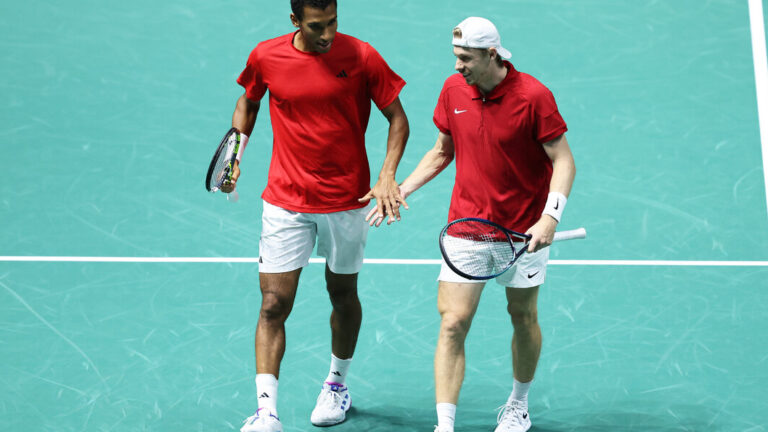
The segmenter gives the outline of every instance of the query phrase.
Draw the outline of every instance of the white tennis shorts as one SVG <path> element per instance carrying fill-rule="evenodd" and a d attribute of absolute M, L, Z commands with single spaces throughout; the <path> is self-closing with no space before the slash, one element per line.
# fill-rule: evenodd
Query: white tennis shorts
<path fill-rule="evenodd" d="M 317 239 L 317 254 L 326 258 L 330 271 L 339 274 L 357 274 L 362 267 L 364 250 L 369 226 L 365 219 L 369 208 L 365 208 L 329 213 L 303 213 L 286 210 L 263 201 L 262 230 L 259 245 L 259 273 L 283 273 L 305 267 L 308 263 Z"/>
<path fill-rule="evenodd" d="M 524 253 L 516 262 L 513 266 L 504 273 L 495 278 L 496 282 L 503 286 L 513 288 L 529 288 L 541 285 L 545 280 L 550 247 L 546 247 L 534 253 Z M 457 274 L 443 260 L 440 273 L 438 277 L 438 281 L 461 283 L 483 283 L 488 281 L 467 279 Z M 519 248 L 524 247 L 523 243 L 514 242 L 515 247 L 519 252 Z M 465 253 L 472 254 L 471 248 L 467 248 Z"/>

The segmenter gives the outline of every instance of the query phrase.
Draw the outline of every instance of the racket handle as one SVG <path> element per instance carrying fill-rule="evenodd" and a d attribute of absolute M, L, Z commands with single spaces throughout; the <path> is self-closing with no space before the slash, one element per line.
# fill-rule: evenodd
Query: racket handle
<path fill-rule="evenodd" d="M 235 203 L 239 200 L 239 195 L 236 190 L 234 190 L 230 193 L 226 194 L 228 202 Z"/>
<path fill-rule="evenodd" d="M 554 241 L 558 241 L 576 239 L 582 239 L 586 238 L 586 229 L 582 227 L 577 229 L 564 231 L 560 231 L 555 233 L 554 237 Z"/>

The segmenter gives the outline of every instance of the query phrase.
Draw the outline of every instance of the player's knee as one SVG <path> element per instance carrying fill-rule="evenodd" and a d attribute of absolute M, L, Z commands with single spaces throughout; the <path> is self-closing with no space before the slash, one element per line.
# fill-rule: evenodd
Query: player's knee
<path fill-rule="evenodd" d="M 449 313 L 447 312 L 442 314 L 441 325 L 441 334 L 445 337 L 453 339 L 459 339 L 463 340 L 466 336 L 470 328 L 472 319 L 470 315 L 465 314 Z"/>
<path fill-rule="evenodd" d="M 527 308 L 517 304 L 509 303 L 507 309 L 513 324 L 516 328 L 521 327 L 521 328 L 530 327 L 538 324 L 538 318 L 536 309 Z"/>
<path fill-rule="evenodd" d="M 278 297 L 280 296 L 265 294 L 262 300 L 262 304 L 260 314 L 260 320 L 264 320 L 272 322 L 284 322 L 287 318 L 292 308 L 292 304 L 289 300 Z"/>
<path fill-rule="evenodd" d="M 329 297 L 334 310 L 343 312 L 352 309 L 360 309 L 360 304 L 356 289 L 328 288 Z"/>

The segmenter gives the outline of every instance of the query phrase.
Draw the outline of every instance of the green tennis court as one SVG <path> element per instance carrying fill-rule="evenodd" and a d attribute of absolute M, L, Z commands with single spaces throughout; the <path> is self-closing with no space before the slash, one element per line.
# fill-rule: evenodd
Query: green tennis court
<path fill-rule="evenodd" d="M 265 103 L 244 158 L 237 204 L 206 192 L 202 181 L 212 152 L 229 125 L 235 102 L 242 91 L 235 81 L 255 43 L 291 31 L 289 1 L 83 1 L 60 3 L 33 0 L 0 5 L 0 95 L 0 219 L 0 431 L 235 431 L 256 406 L 253 336 L 260 303 L 257 265 L 261 202 L 271 150 L 271 131 Z M 756 73 L 753 44 L 760 39 L 748 7 L 762 6 L 764 27 L 768 1 L 488 0 L 481 2 L 339 0 L 339 30 L 371 43 L 408 84 L 400 95 L 412 129 L 398 179 L 410 172 L 437 137 L 431 114 L 444 79 L 453 72 L 450 29 L 468 15 L 494 20 L 516 67 L 537 77 L 553 91 L 565 121 L 579 172 L 560 229 L 587 227 L 588 240 L 553 245 L 551 268 L 538 305 L 545 345 L 529 401 L 535 431 L 768 431 L 768 211 L 764 158 L 768 142 L 761 138 L 758 100 L 768 78 Z M 411 209 L 399 224 L 371 230 L 359 286 L 364 309 L 363 327 L 348 382 L 355 401 L 350 416 L 333 431 L 432 431 L 435 423 L 432 360 L 440 320 L 435 305 L 439 230 L 446 221 L 453 176 L 452 167 L 408 199 Z M 287 330 L 288 348 L 281 370 L 279 412 L 286 431 L 312 431 L 309 416 L 330 359 L 329 305 L 320 263 L 306 267 Z M 467 372 L 456 420 L 457 431 L 492 431 L 499 406 L 511 388 L 510 325 L 502 289 L 489 283 L 467 342 Z M 385 152 L 386 120 L 374 109 L 366 140 L 373 173 L 378 172 Z"/>

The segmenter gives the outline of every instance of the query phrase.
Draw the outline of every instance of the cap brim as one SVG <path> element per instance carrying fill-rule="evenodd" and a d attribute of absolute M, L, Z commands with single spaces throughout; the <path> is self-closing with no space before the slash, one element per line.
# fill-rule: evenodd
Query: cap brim
<path fill-rule="evenodd" d="M 452 41 L 452 45 L 455 46 L 468 48 L 469 46 L 466 40 L 462 39 L 453 39 Z"/>
<path fill-rule="evenodd" d="M 472 46 L 466 41 L 462 39 L 453 39 L 452 44 L 453 46 L 467 48 L 483 49 L 487 49 L 491 47 L 476 47 Z M 503 58 L 507 59 L 511 58 L 511 53 L 506 49 L 502 47 L 494 47 L 499 55 Z"/>

